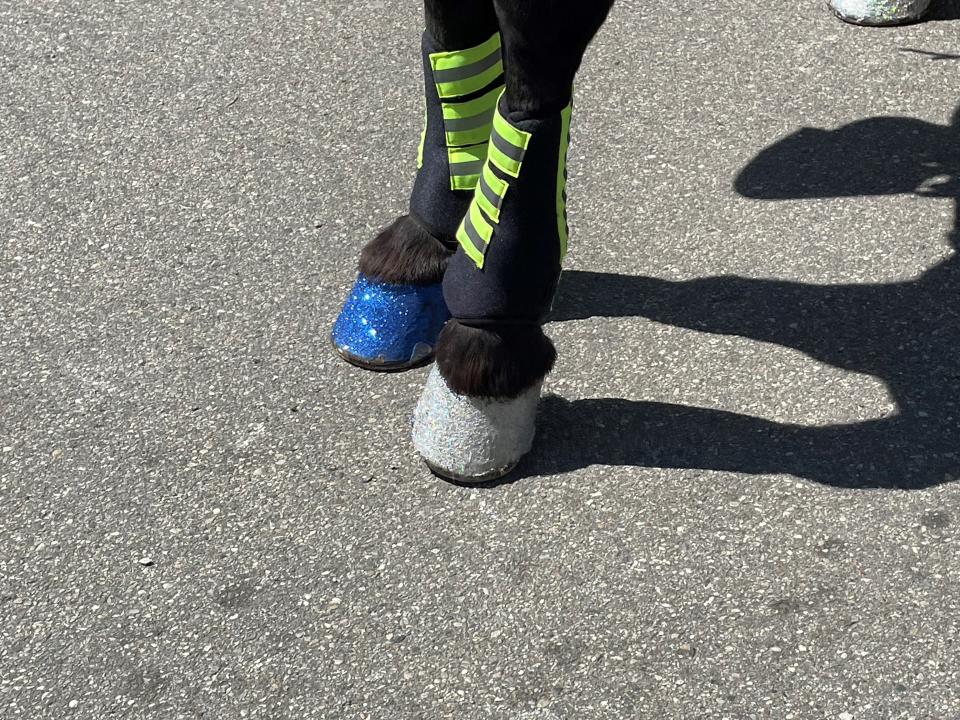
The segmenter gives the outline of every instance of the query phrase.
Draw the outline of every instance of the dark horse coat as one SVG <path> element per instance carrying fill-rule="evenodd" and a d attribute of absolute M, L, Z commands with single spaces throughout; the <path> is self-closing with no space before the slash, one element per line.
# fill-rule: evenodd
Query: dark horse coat
<path fill-rule="evenodd" d="M 573 82 L 587 46 L 605 19 L 613 0 L 426 0 L 422 54 L 427 118 L 409 213 L 396 221 L 362 250 L 360 272 L 385 282 L 426 284 L 443 281 L 443 295 L 452 317 L 436 343 L 437 366 L 452 389 L 463 394 L 506 398 L 516 396 L 548 374 L 556 355 L 552 344 L 540 329 L 556 287 L 567 242 L 565 177 Z"/>

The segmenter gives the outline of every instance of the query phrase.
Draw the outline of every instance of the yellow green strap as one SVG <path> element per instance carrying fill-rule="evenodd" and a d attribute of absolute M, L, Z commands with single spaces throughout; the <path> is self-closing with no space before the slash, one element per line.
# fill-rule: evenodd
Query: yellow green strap
<path fill-rule="evenodd" d="M 475 47 L 459 50 L 431 53 L 429 57 L 433 79 L 440 97 L 444 127 L 444 141 L 447 148 L 450 171 L 450 186 L 452 190 L 475 190 L 481 170 L 486 158 L 495 107 L 503 86 L 502 82 L 479 97 L 463 101 L 459 99 L 486 88 L 503 75 L 503 67 L 500 33 L 494 33 L 490 38 Z"/>
<path fill-rule="evenodd" d="M 497 101 L 503 86 L 499 85 L 480 97 L 466 102 L 442 102 L 442 108 L 444 121 L 446 142 L 448 146 L 461 146 L 487 142 L 491 132 L 493 116 Z"/>
<path fill-rule="evenodd" d="M 494 129 L 498 135 L 515 147 L 525 151 L 529 144 L 531 138 L 531 134 L 513 126 L 509 122 L 503 115 L 499 105 L 493 121 Z"/>
<path fill-rule="evenodd" d="M 469 49 L 433 53 L 429 56 L 439 97 L 443 99 L 461 96 L 480 90 L 488 85 L 503 73 L 501 42 L 499 33 L 495 33 L 484 43 Z"/>
<path fill-rule="evenodd" d="M 495 166 L 506 174 L 515 178 L 519 176 L 520 170 L 525 152 L 531 138 L 531 134 L 513 126 L 502 116 L 499 104 L 493 118 L 493 129 L 490 139 L 489 156 L 490 160 Z"/>
<path fill-rule="evenodd" d="M 508 184 L 494 173 L 489 163 L 485 163 L 475 191 L 475 200 L 494 223 L 499 223 L 502 204 L 508 188 Z"/>
<path fill-rule="evenodd" d="M 487 146 L 485 142 L 476 145 L 461 147 L 448 148 L 447 152 L 452 190 L 473 190 L 478 182 L 487 153 Z"/>
<path fill-rule="evenodd" d="M 572 102 L 561 111 L 561 127 L 556 190 L 556 202 L 557 224 L 560 246 L 560 260 L 562 264 L 567 252 L 568 240 L 568 232 L 566 204 L 567 159 L 569 143 L 569 133 L 572 111 Z"/>
<path fill-rule="evenodd" d="M 475 263 L 479 269 L 483 268 L 486 249 L 493 235 L 493 228 L 480 210 L 476 203 L 471 203 L 468 212 L 464 218 L 457 232 L 457 240 L 466 253 Z"/>
<path fill-rule="evenodd" d="M 472 259 L 479 269 L 483 269 L 486 253 L 494 233 L 494 226 L 500 223 L 503 202 L 510 184 L 494 172 L 494 166 L 513 178 L 518 177 L 525 153 L 533 135 L 509 124 L 497 108 L 493 121 L 493 129 L 487 154 L 487 161 L 483 164 L 469 209 L 457 232 L 457 238 L 465 253 Z M 572 106 L 572 101 L 560 114 L 560 132 L 557 164 L 555 206 L 561 263 L 567 253 L 568 243 L 568 231 L 566 209 L 567 160 Z"/>
<path fill-rule="evenodd" d="M 423 163 L 427 129 L 428 117 L 427 109 L 425 107 L 424 114 L 424 121 L 418 151 L 418 161 L 417 166 L 418 170 L 423 167 Z"/>

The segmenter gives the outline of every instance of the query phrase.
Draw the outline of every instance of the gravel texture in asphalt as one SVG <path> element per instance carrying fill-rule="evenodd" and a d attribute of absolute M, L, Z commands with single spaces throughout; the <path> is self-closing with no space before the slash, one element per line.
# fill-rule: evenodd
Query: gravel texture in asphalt
<path fill-rule="evenodd" d="M 571 252 L 548 331 L 560 348 L 558 367 L 546 383 L 535 449 L 507 483 L 467 490 L 432 478 L 410 446 L 410 416 L 429 369 L 380 376 L 345 365 L 330 349 L 328 335 L 364 242 L 406 208 L 421 124 L 418 4 L 281 0 L 29 0 L 0 7 L 0 718 L 358 718 L 943 720 L 960 717 L 960 258 L 960 0 L 935 0 L 928 22 L 875 30 L 842 25 L 822 3 L 619 2 L 589 52 L 577 85 L 570 165 Z"/>

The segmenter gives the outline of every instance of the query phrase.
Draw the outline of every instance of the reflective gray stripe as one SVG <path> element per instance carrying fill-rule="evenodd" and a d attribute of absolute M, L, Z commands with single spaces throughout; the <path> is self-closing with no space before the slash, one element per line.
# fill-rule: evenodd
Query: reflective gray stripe
<path fill-rule="evenodd" d="M 491 135 L 491 141 L 498 150 L 512 160 L 518 162 L 522 162 L 525 153 L 524 149 L 515 146 L 505 139 L 500 136 L 495 129 Z"/>
<path fill-rule="evenodd" d="M 477 251 L 482 254 L 485 254 L 487 245 L 474 227 L 470 213 L 468 212 L 464 219 L 464 229 L 466 234 Z"/>
<path fill-rule="evenodd" d="M 484 162 L 483 160 L 478 160 L 466 162 L 450 164 L 450 174 L 454 176 L 467 176 L 479 174 L 482 170 Z"/>
<path fill-rule="evenodd" d="M 455 132 L 471 130 L 483 127 L 492 123 L 494 109 L 492 106 L 489 110 L 475 116 L 465 118 L 453 119 L 444 118 L 444 125 L 447 132 Z"/>
<path fill-rule="evenodd" d="M 495 51 L 485 58 L 474 63 L 460 67 L 433 71 L 435 83 L 443 84 L 455 82 L 476 76 L 496 65 L 501 59 L 501 48 L 498 47 Z"/>
<path fill-rule="evenodd" d="M 484 175 L 481 173 L 479 184 L 482 193 L 494 208 L 500 209 L 501 198 L 497 194 L 488 184 Z"/>

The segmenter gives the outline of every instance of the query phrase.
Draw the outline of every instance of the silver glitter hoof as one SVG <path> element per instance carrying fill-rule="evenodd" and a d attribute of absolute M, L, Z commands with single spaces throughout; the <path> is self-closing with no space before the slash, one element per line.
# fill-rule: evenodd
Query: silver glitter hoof
<path fill-rule="evenodd" d="M 930 0 L 828 0 L 829 8 L 842 20 L 852 24 L 872 26 L 899 25 L 917 21 L 924 15 L 930 4 Z"/>
<path fill-rule="evenodd" d="M 492 481 L 507 475 L 531 448 L 535 430 L 535 419 L 542 381 L 515 399 L 503 400 L 456 395 L 449 388 L 435 365 L 431 371 L 414 414 L 413 443 L 434 474 L 456 482 L 473 484 Z"/>

